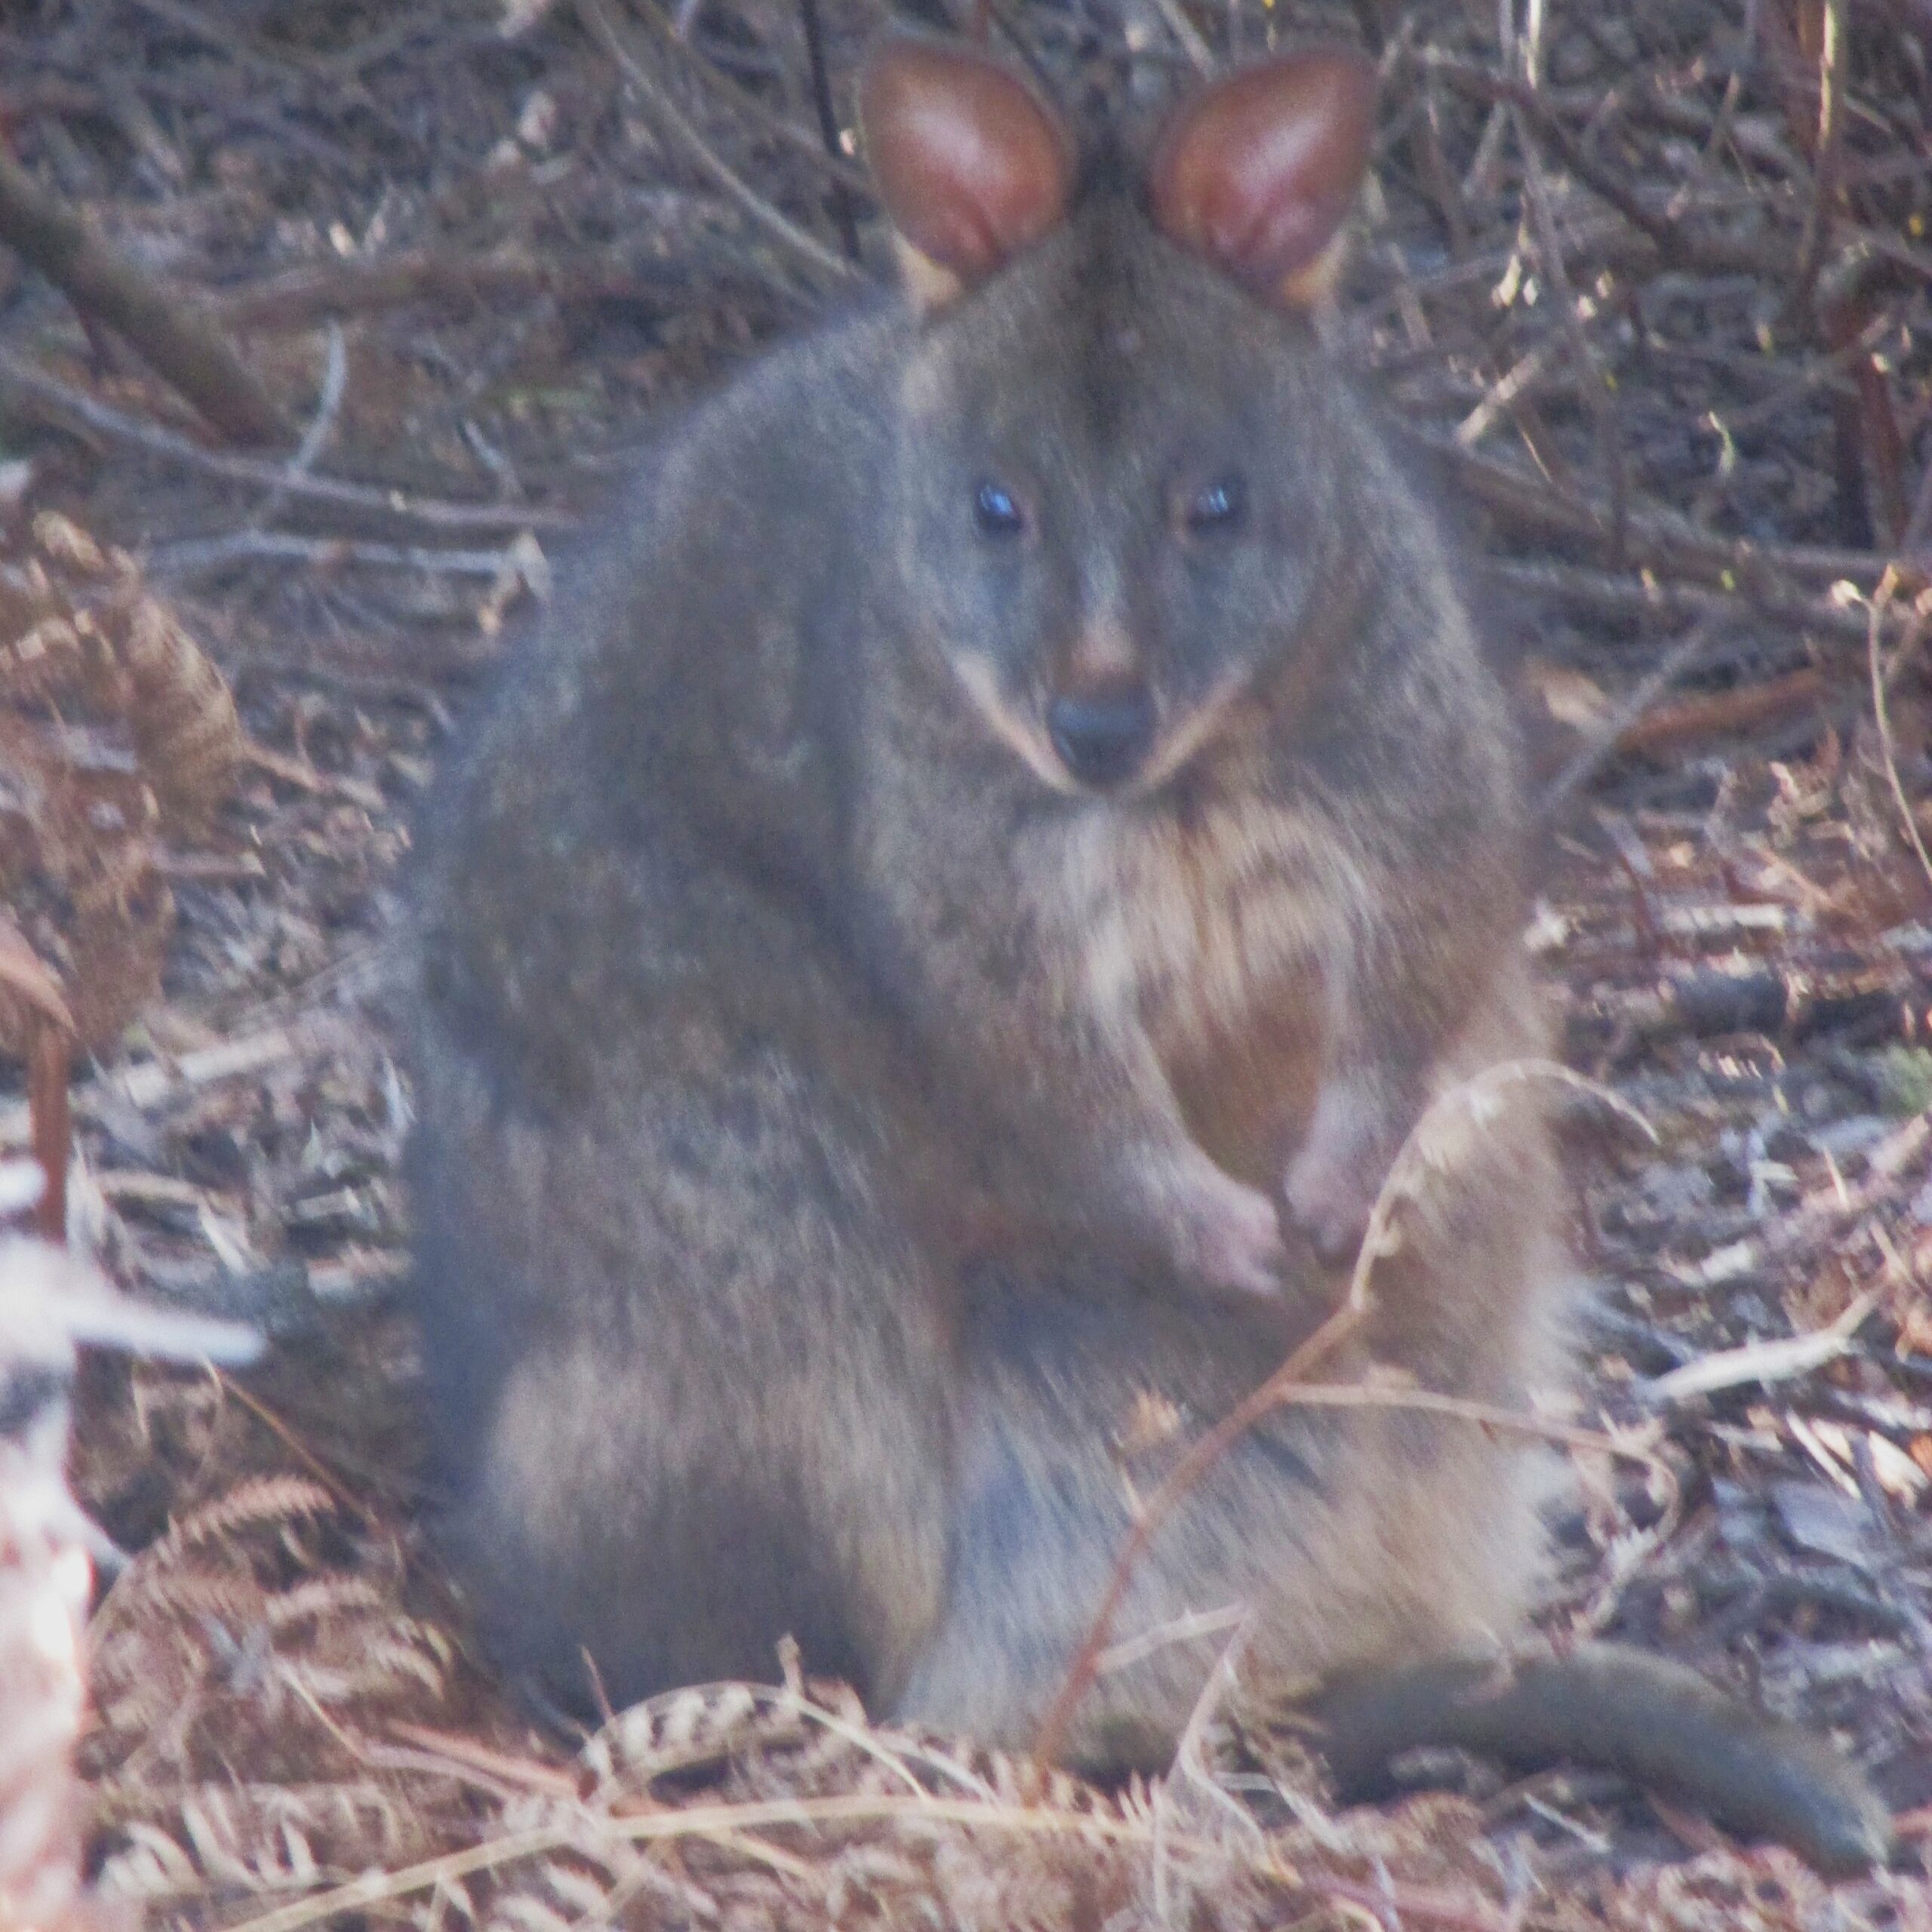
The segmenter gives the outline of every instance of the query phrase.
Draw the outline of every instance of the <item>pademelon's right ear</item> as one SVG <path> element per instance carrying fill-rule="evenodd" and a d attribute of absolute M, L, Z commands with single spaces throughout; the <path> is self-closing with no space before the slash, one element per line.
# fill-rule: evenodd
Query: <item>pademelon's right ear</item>
<path fill-rule="evenodd" d="M 859 121 L 868 161 L 895 235 L 909 294 L 921 309 L 942 307 L 1057 228 L 1066 212 L 1075 171 L 1076 146 L 1060 117 L 1017 75 L 989 57 L 923 38 L 896 35 L 878 47 L 866 64 L 859 86 Z"/>

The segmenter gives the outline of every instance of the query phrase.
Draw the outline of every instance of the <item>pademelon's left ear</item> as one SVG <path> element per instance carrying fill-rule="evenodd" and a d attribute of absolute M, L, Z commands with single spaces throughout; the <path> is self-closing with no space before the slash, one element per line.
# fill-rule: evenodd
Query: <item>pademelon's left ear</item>
<path fill-rule="evenodd" d="M 1210 85 L 1178 110 L 1156 146 L 1146 183 L 1155 223 L 1171 240 L 1278 306 L 1305 309 L 1329 292 L 1341 263 L 1340 229 L 1366 170 L 1374 122 L 1375 69 L 1363 57 L 1339 49 L 1287 56 L 1252 66 Z"/>

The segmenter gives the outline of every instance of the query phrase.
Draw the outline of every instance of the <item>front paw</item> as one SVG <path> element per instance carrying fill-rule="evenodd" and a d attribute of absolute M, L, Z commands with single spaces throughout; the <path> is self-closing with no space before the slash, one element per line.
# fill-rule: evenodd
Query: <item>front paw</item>
<path fill-rule="evenodd" d="M 1349 1258 L 1358 1250 L 1394 1152 L 1394 1140 L 1386 1110 L 1375 1105 L 1361 1088 L 1339 1081 L 1323 1089 L 1303 1143 L 1287 1169 L 1284 1189 L 1289 1214 L 1294 1225 L 1307 1235 L 1324 1261 L 1334 1263 Z"/>
<path fill-rule="evenodd" d="M 1235 1180 L 1197 1149 L 1192 1157 L 1164 1176 L 1159 1190 L 1164 1242 L 1183 1277 L 1209 1290 L 1268 1295 L 1280 1293 L 1287 1259 L 1276 1207 L 1266 1195 Z"/>

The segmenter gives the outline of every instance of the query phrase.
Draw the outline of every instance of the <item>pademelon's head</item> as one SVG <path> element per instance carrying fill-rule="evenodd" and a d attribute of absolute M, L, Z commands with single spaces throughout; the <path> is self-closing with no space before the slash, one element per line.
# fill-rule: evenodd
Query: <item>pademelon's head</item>
<path fill-rule="evenodd" d="M 977 52 L 900 38 L 875 54 L 861 83 L 861 126 L 919 325 L 900 379 L 896 559 L 919 632 L 955 672 L 960 701 L 1050 789 L 1071 795 L 1146 793 L 1164 786 L 1223 737 L 1260 679 L 1275 675 L 1309 628 L 1311 600 L 1337 536 L 1329 372 L 1306 321 L 1334 279 L 1343 225 L 1366 165 L 1373 115 L 1373 71 L 1357 55 L 1329 51 L 1278 58 L 1209 85 L 1174 112 L 1144 165 L 1082 164 L 1066 124 L 1023 78 Z"/>

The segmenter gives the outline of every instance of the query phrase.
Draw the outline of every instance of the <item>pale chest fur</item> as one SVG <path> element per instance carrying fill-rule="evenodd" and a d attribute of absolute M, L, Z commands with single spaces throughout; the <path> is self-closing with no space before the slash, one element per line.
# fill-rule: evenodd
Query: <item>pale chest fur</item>
<path fill-rule="evenodd" d="M 1089 1012 L 1143 1028 L 1170 1069 L 1232 1051 L 1272 1023 L 1284 1001 L 1325 1006 L 1341 994 L 1374 896 L 1368 878 L 1335 827 L 1293 810 L 1250 801 L 1238 805 L 1207 805 L 1186 816 L 1100 811 L 1065 832 L 1058 872 L 1059 903 L 1051 918 L 1069 953 L 1072 983 Z M 1313 1032 L 1324 1031 L 1325 1012 L 1306 1015 Z"/>

